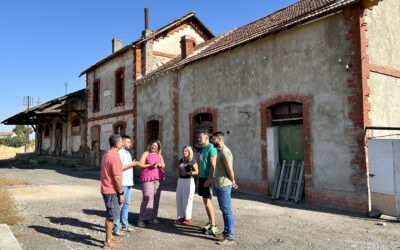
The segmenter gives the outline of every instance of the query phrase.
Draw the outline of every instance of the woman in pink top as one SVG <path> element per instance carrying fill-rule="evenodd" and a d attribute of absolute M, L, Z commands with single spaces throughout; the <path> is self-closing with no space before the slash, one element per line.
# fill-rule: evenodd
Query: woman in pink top
<path fill-rule="evenodd" d="M 161 191 L 161 183 L 165 180 L 164 173 L 165 164 L 163 158 L 161 154 L 161 142 L 158 140 L 151 142 L 148 146 L 147 150 L 142 154 L 139 165 L 141 168 L 141 172 L 140 179 L 142 186 L 142 190 L 143 196 L 140 211 L 138 223 L 138 227 L 145 227 L 144 220 L 154 224 L 160 223 L 157 218 Z"/>

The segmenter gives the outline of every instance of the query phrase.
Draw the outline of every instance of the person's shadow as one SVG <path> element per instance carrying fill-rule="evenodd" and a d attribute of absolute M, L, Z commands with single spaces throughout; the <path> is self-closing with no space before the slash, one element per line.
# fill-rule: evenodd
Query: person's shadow
<path fill-rule="evenodd" d="M 152 224 L 145 221 L 146 227 L 142 228 L 137 227 L 137 222 L 139 217 L 138 213 L 129 212 L 128 216 L 129 224 L 133 226 L 138 230 L 150 230 L 172 234 L 183 235 L 183 236 L 199 238 L 215 241 L 217 239 L 213 236 L 209 235 L 205 235 L 200 226 L 195 225 L 175 224 L 173 219 L 160 217 L 158 219 L 160 223 L 158 224 Z M 89 209 L 83 209 L 82 211 L 84 214 L 102 217 L 105 217 L 105 212 L 101 210 Z"/>
<path fill-rule="evenodd" d="M 105 232 L 104 227 L 103 225 L 96 224 L 79 220 L 79 219 L 67 217 L 54 217 L 48 216 L 50 217 L 45 217 L 45 218 L 49 219 L 50 222 L 54 224 L 64 225 L 68 225 L 80 228 L 85 228 L 91 230 Z"/>
<path fill-rule="evenodd" d="M 103 241 L 94 238 L 88 235 L 85 235 L 72 232 L 58 229 L 50 227 L 39 226 L 37 225 L 32 225 L 27 228 L 31 228 L 37 231 L 37 232 L 51 236 L 55 238 L 61 239 L 65 239 L 71 241 L 82 243 L 91 246 L 101 247 L 103 242 Z M 101 244 L 96 244 L 93 242 L 99 243 Z"/>

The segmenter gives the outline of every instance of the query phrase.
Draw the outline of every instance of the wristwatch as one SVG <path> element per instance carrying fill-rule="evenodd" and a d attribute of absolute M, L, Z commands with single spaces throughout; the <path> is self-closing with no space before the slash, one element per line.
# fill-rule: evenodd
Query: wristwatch
<path fill-rule="evenodd" d="M 123 191 L 120 193 L 117 192 L 117 193 L 119 196 L 124 195 L 124 191 Z"/>

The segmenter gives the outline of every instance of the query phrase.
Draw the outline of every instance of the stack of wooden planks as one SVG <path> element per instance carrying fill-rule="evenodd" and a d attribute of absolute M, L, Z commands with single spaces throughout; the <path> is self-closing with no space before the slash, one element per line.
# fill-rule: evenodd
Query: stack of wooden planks
<path fill-rule="evenodd" d="M 276 199 L 289 200 L 296 202 L 296 203 L 300 201 L 302 197 L 304 186 L 304 161 L 291 161 L 283 160 L 282 165 L 278 163 L 275 174 L 272 192 L 272 199 Z"/>

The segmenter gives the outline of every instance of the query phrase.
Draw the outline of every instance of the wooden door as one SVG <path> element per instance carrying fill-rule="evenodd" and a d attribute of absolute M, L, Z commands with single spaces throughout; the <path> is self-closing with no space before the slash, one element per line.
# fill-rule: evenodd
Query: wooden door
<path fill-rule="evenodd" d="M 283 160 L 290 161 L 294 160 L 297 161 L 304 161 L 304 151 L 303 128 L 303 124 L 297 124 L 295 125 L 283 125 L 279 126 L 278 130 L 279 160 L 281 163 Z"/>

